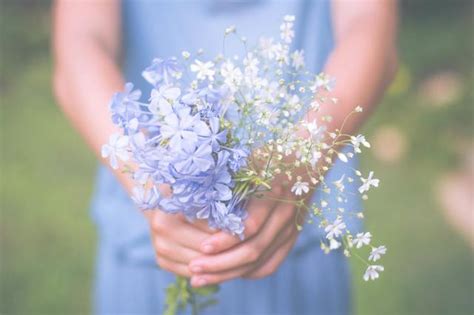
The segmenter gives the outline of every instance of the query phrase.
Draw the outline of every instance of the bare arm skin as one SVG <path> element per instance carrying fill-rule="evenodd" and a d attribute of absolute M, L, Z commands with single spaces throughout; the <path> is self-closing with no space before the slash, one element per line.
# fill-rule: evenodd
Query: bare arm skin
<path fill-rule="evenodd" d="M 119 59 L 121 40 L 120 1 L 114 0 L 91 1 L 73 0 L 58 0 L 54 2 L 53 13 L 54 18 L 53 33 L 54 68 L 54 90 L 58 103 L 75 128 L 102 162 L 108 164 L 100 156 L 101 146 L 108 141 L 109 136 L 119 130 L 112 124 L 108 105 L 113 93 L 123 89 L 123 79 L 119 65 Z M 159 211 L 145 212 L 150 225 L 152 241 L 156 251 L 158 264 L 164 269 L 181 275 L 190 276 L 187 265 L 191 259 L 200 255 L 198 251 L 201 242 L 211 235 L 206 229 L 187 223 L 182 216 L 169 215 Z M 126 175 L 117 170 L 113 172 L 129 193 L 133 187 L 133 181 Z"/>
<path fill-rule="evenodd" d="M 329 115 L 334 118 L 327 128 L 333 130 L 340 127 L 346 116 L 358 105 L 364 106 L 364 113 L 354 116 L 346 125 L 344 132 L 350 134 L 356 131 L 376 105 L 395 73 L 397 61 L 396 52 L 397 4 L 395 0 L 354 1 L 348 0 L 336 0 L 332 2 L 335 39 L 335 47 L 323 71 L 336 79 L 336 86 L 331 95 L 339 100 L 338 105 L 323 106 L 319 113 L 310 113 L 310 120 L 320 120 L 322 116 Z M 298 233 L 294 221 L 295 211 L 292 205 L 282 203 L 275 206 L 272 202 L 256 201 L 249 205 L 249 217 L 246 222 L 247 239 L 241 244 L 233 237 L 223 232 L 213 235 L 203 243 L 203 252 L 205 245 L 214 247 L 209 253 L 223 253 L 199 257 L 191 262 L 190 269 L 198 273 L 192 279 L 192 284 L 196 286 L 220 282 L 242 276 L 253 278 L 260 278 L 273 273 L 282 262 L 295 243 Z M 285 199 L 291 198 L 288 192 L 275 187 L 275 193 Z"/>

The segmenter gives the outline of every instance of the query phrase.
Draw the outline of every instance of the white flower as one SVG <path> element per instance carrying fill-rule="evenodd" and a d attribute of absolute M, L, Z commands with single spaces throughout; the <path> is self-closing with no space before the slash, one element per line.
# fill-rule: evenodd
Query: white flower
<path fill-rule="evenodd" d="M 233 25 L 229 26 L 229 27 L 225 29 L 225 35 L 232 34 L 230 33 L 234 33 L 236 32 L 236 28 L 235 25 Z"/>
<path fill-rule="evenodd" d="M 343 153 L 339 153 L 337 154 L 339 159 L 344 162 L 347 163 L 348 161 L 347 156 Z"/>
<path fill-rule="evenodd" d="M 290 23 L 295 21 L 295 16 L 293 15 L 285 15 L 283 19 L 285 22 L 289 22 Z"/>
<path fill-rule="evenodd" d="M 369 190 L 370 188 L 370 186 L 377 187 L 378 187 L 379 183 L 379 179 L 372 178 L 374 173 L 375 172 L 371 171 L 367 179 L 365 179 L 361 177 L 361 179 L 363 183 L 358 189 L 361 194 Z"/>
<path fill-rule="evenodd" d="M 191 65 L 190 68 L 192 72 L 197 72 L 197 79 L 204 80 L 207 76 L 211 82 L 215 73 L 214 69 L 213 71 L 214 63 L 212 62 L 201 62 L 200 60 L 196 59 L 194 64 Z"/>
<path fill-rule="evenodd" d="M 297 181 L 293 186 L 291 189 L 291 192 L 298 196 L 303 194 L 303 193 L 305 194 L 309 192 L 309 184 L 310 183 Z"/>
<path fill-rule="evenodd" d="M 371 238 L 372 236 L 370 232 L 365 232 L 367 233 L 358 233 L 354 239 L 353 239 L 352 243 L 355 244 L 356 248 L 360 248 L 364 245 L 366 245 L 370 244 Z"/>
<path fill-rule="evenodd" d="M 164 85 L 159 88 L 159 90 L 153 89 L 151 93 L 149 110 L 155 114 L 160 114 L 165 116 L 173 112 L 172 111 L 171 104 L 180 96 L 181 92 L 179 88 L 168 85 Z"/>
<path fill-rule="evenodd" d="M 384 267 L 380 265 L 369 265 L 363 277 L 364 280 L 366 281 L 370 280 L 374 280 L 378 278 L 379 276 L 379 272 L 380 272 L 384 271 Z"/>
<path fill-rule="evenodd" d="M 334 222 L 333 224 L 328 224 L 330 225 L 326 226 L 325 231 L 327 233 L 326 237 L 327 239 L 331 239 L 337 237 L 338 237 L 343 234 L 342 233 L 343 231 L 346 227 L 345 223 L 343 222 L 341 217 L 339 215 Z"/>
<path fill-rule="evenodd" d="M 323 154 L 319 151 L 313 151 L 310 161 L 309 161 L 313 169 L 317 166 L 316 165 L 321 157 L 322 155 Z"/>
<path fill-rule="evenodd" d="M 259 41 L 260 41 L 260 46 L 261 52 L 264 58 L 268 59 L 272 60 L 271 59 L 275 58 L 275 48 L 273 44 L 273 38 L 266 38 L 262 37 Z"/>
<path fill-rule="evenodd" d="M 293 67 L 298 70 L 299 69 L 303 67 L 304 67 L 305 62 L 304 61 L 304 51 L 300 50 L 296 50 L 291 54 L 292 64 Z"/>
<path fill-rule="evenodd" d="M 287 45 L 283 45 L 280 43 L 279 43 L 274 46 L 275 51 L 276 59 L 279 63 L 280 64 L 288 64 L 289 62 L 289 55 L 288 57 L 289 50 L 288 52 L 289 49 Z"/>
<path fill-rule="evenodd" d="M 354 109 L 356 110 L 354 111 L 359 113 L 363 111 L 363 108 L 360 106 L 358 106 Z"/>
<path fill-rule="evenodd" d="M 366 140 L 364 136 L 359 134 L 359 135 L 355 136 L 357 137 L 351 136 L 351 143 L 353 144 L 355 153 L 356 152 L 359 153 L 361 152 L 360 147 L 361 144 L 368 148 L 370 148 L 370 143 Z"/>
<path fill-rule="evenodd" d="M 326 127 L 324 126 L 318 126 L 318 124 L 314 121 L 309 123 L 304 123 L 303 125 L 308 131 L 310 135 L 313 140 L 318 141 L 322 140 L 323 136 L 324 136 L 324 132 L 326 129 Z"/>
<path fill-rule="evenodd" d="M 187 60 L 192 55 L 187 51 L 182 51 L 182 57 Z"/>
<path fill-rule="evenodd" d="M 259 60 L 258 59 L 254 57 L 252 53 L 248 53 L 246 57 L 244 58 L 243 63 L 245 67 L 245 72 L 247 73 L 256 74 L 258 71 Z"/>
<path fill-rule="evenodd" d="M 333 182 L 333 183 L 337 189 L 341 192 L 343 192 L 345 188 L 344 182 L 345 176 L 345 174 L 343 174 L 339 180 Z"/>
<path fill-rule="evenodd" d="M 237 67 L 234 66 L 232 62 L 229 61 L 224 63 L 223 64 L 221 68 L 221 73 L 224 78 L 225 83 L 231 87 L 235 87 L 235 85 L 239 85 L 242 80 L 242 74 L 241 70 Z"/>
<path fill-rule="evenodd" d="M 109 143 L 102 146 L 101 155 L 104 158 L 109 158 L 111 167 L 114 169 L 118 169 L 118 162 L 117 158 L 123 161 L 128 161 L 129 157 L 127 149 L 129 141 L 128 136 L 122 136 L 118 134 L 112 134 L 109 139 Z"/>
<path fill-rule="evenodd" d="M 281 24 L 280 29 L 281 32 L 280 35 L 283 41 L 284 41 L 289 44 L 292 40 L 295 34 L 294 30 L 293 29 L 293 23 L 289 22 L 284 22 L 286 23 Z"/>
<path fill-rule="evenodd" d="M 341 242 L 338 241 L 332 238 L 331 240 L 330 238 L 330 243 L 329 248 L 332 250 L 337 249 L 342 245 Z"/>
<path fill-rule="evenodd" d="M 369 256 L 369 260 L 374 262 L 380 259 L 382 255 L 384 255 L 385 254 L 387 249 L 386 248 L 385 246 L 378 246 L 380 247 L 376 247 L 372 248 L 371 252 Z"/>
<path fill-rule="evenodd" d="M 317 75 L 315 79 L 314 84 L 311 88 L 312 92 L 314 93 L 321 88 L 323 88 L 327 90 L 327 91 L 331 91 L 334 87 L 335 83 L 335 80 L 327 75 L 323 73 L 321 73 Z"/>

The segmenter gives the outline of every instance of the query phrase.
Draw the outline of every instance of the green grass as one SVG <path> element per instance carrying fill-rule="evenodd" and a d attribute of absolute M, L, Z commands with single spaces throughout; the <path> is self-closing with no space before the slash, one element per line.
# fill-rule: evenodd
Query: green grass
<path fill-rule="evenodd" d="M 409 70 L 411 81 L 405 90 L 387 98 L 365 129 L 370 137 L 380 125 L 389 124 L 399 127 L 408 137 L 408 150 L 404 158 L 396 164 L 384 164 L 368 154 L 363 159 L 363 170 L 373 169 L 382 181 L 381 187 L 372 194 L 367 202 L 368 228 L 389 248 L 384 262 L 386 270 L 378 282 L 366 283 L 361 280 L 362 267 L 354 262 L 355 305 L 358 314 L 420 315 L 429 314 L 473 314 L 473 258 L 470 248 L 445 221 L 435 199 L 433 187 L 442 173 L 456 165 L 457 157 L 452 141 L 454 137 L 472 139 L 472 41 L 472 21 L 466 18 L 424 19 L 416 18 L 402 23 L 401 46 L 401 61 Z M 50 86 L 51 64 L 48 48 L 49 15 L 44 8 L 34 7 L 30 10 L 9 8 L 0 12 L 2 48 L 0 88 L 1 98 L 1 227 L 1 281 L 0 314 L 70 314 L 89 313 L 95 242 L 95 232 L 87 211 L 92 188 L 95 161 L 79 137 L 70 127 L 55 105 Z M 445 69 L 457 70 L 465 80 L 463 96 L 454 104 L 441 108 L 424 107 L 417 93 L 420 82 L 432 73 Z"/>

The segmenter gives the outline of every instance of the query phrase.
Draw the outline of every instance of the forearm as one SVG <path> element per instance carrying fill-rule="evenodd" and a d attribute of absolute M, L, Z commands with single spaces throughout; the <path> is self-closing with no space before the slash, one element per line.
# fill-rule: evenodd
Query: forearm
<path fill-rule="evenodd" d="M 363 107 L 363 112 L 353 116 L 345 123 L 343 133 L 350 134 L 355 132 L 367 118 L 377 104 L 394 75 L 396 70 L 396 12 L 394 4 L 376 11 L 375 17 L 371 16 L 362 16 L 358 18 L 353 18 L 354 22 L 344 25 L 336 26 L 336 42 L 335 47 L 325 67 L 324 72 L 337 80 L 334 89 L 327 96 L 334 97 L 338 100 L 335 105 L 328 101 L 322 106 L 319 112 L 310 114 L 310 119 L 317 119 L 320 123 L 323 116 L 331 116 L 333 120 L 324 123 L 331 132 L 340 127 L 347 116 L 358 106 Z M 340 18 L 349 19 L 347 15 Z"/>
<path fill-rule="evenodd" d="M 54 43 L 55 68 L 54 73 L 54 90 L 58 103 L 69 120 L 92 150 L 101 160 L 100 153 L 102 145 L 108 142 L 109 135 L 119 130 L 112 124 L 108 105 L 112 95 L 123 88 L 123 79 L 120 68 L 117 62 L 116 54 L 107 45 L 107 41 L 90 34 L 88 30 L 76 29 L 68 21 L 64 21 L 66 14 L 56 12 Z M 132 186 L 131 180 L 119 171 L 115 174 L 129 191 Z M 66 33 L 63 28 L 68 29 Z M 69 9 L 61 8 L 65 11 Z"/>

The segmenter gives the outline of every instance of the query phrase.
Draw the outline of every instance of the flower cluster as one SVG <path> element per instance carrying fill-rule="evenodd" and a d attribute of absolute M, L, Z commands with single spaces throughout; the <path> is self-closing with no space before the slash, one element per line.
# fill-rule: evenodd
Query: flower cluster
<path fill-rule="evenodd" d="M 307 113 L 319 111 L 322 104 L 337 104 L 337 100 L 328 96 L 335 82 L 323 73 L 314 75 L 305 68 L 304 51 L 290 50 L 294 35 L 294 16 L 285 16 L 280 29 L 280 40 L 261 38 L 258 45 L 251 50 L 247 49 L 246 39 L 240 36 L 233 26 L 225 30 L 225 37 L 236 36 L 243 42 L 245 53 L 242 57 L 219 55 L 210 59 L 201 52 L 194 54 L 184 51 L 180 58 L 157 59 L 141 74 L 153 86 L 147 101 L 141 101 L 141 92 L 133 89 L 132 83 L 127 83 L 123 92 L 115 94 L 110 105 L 113 122 L 122 129 L 122 134 L 111 135 L 110 142 L 103 147 L 103 156 L 108 157 L 113 168 L 121 167 L 119 161 L 132 162 L 123 167 L 131 173 L 137 184 L 133 198 L 139 207 L 146 210 L 159 209 L 171 213 L 183 213 L 189 220 L 206 219 L 212 228 L 221 229 L 243 237 L 246 201 L 251 197 L 265 196 L 265 192 L 271 190 L 275 178 L 282 179 L 294 196 L 287 201 L 304 211 L 309 222 L 317 222 L 327 235 L 321 246 L 326 252 L 343 247 L 345 255 L 350 256 L 356 249 L 371 246 L 368 261 L 378 261 L 386 251 L 385 246 L 372 247 L 372 234 L 368 232 L 352 235 L 344 221 L 344 215 L 356 209 L 330 208 L 324 199 L 316 204 L 307 204 L 308 195 L 318 190 L 330 195 L 331 189 L 324 176 L 336 160 L 347 162 L 364 147 L 369 149 L 370 145 L 363 135 L 352 136 L 343 133 L 343 126 L 331 133 L 318 121 L 308 119 Z M 357 179 L 345 174 L 330 186 L 336 188 L 337 200 L 345 201 L 345 184 L 360 181 L 359 193 L 366 199 L 368 190 L 380 184 L 371 171 L 366 179 L 360 171 L 356 171 Z M 364 279 L 376 279 L 384 267 L 364 261 L 368 266 Z M 337 214 L 334 220 L 327 219 L 325 215 L 330 210 Z M 363 109 L 357 106 L 350 115 L 360 113 Z M 352 146 L 352 151 L 343 153 L 342 147 Z M 323 117 L 321 121 L 330 121 L 332 117 Z M 171 193 L 162 193 L 167 187 Z M 358 212 L 356 216 L 363 218 L 362 213 Z"/>

